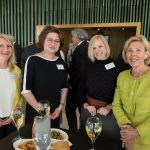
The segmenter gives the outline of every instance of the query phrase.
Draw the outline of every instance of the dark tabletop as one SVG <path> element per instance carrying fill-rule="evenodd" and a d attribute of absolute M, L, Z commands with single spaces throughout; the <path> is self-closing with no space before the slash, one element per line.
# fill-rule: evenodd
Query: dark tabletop
<path fill-rule="evenodd" d="M 89 150 L 91 148 L 91 144 L 90 140 L 86 134 L 85 133 L 75 132 L 71 132 L 67 130 L 63 130 L 68 134 L 70 142 L 74 145 L 71 146 L 71 150 Z M 95 145 L 95 150 L 118 150 L 116 146 L 111 140 L 107 140 L 103 138 L 101 136 L 96 140 Z M 1 140 L 0 141 L 0 149 L 9 150 L 14 150 L 12 142 L 12 139 L 17 136 L 17 132 L 15 132 L 13 133 Z M 20 129 L 20 133 L 22 137 L 27 138 L 31 138 L 31 133 L 32 125 L 28 124 L 26 125 Z"/>

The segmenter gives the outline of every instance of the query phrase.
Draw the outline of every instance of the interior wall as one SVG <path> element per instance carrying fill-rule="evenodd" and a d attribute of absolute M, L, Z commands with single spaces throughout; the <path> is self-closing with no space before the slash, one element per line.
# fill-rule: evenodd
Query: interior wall
<path fill-rule="evenodd" d="M 111 56 L 115 59 L 116 59 L 122 50 L 125 42 L 128 38 L 134 35 L 135 35 L 135 31 L 134 30 L 130 30 L 124 31 L 126 30 L 122 31 L 124 30 L 120 31 L 122 30 L 114 30 L 116 31 L 112 30 L 114 31 L 110 31 L 110 40 L 109 44 L 111 49 Z"/>
<path fill-rule="evenodd" d="M 96 34 L 102 34 L 108 41 L 111 51 L 111 57 L 115 59 L 117 59 L 118 56 L 122 50 L 125 42 L 128 38 L 134 35 L 140 35 L 141 27 L 141 23 L 139 22 L 133 22 L 131 23 L 112 23 L 94 24 L 74 24 L 70 25 L 66 24 L 60 25 L 52 25 L 58 28 L 61 32 L 64 38 L 64 46 L 61 48 L 62 49 L 66 57 L 67 52 L 69 48 L 69 44 L 71 41 L 71 30 L 75 28 L 82 28 L 87 32 L 89 36 L 89 41 L 91 37 Z M 36 40 L 40 33 L 46 25 L 37 25 L 36 28 Z"/>
<path fill-rule="evenodd" d="M 84 24 L 103 23 L 136 22 L 142 22 L 141 34 L 145 35 L 150 41 L 150 0 L 0 0 L 0 33 L 12 34 L 16 37 L 16 41 L 24 47 L 30 42 L 35 42 L 35 29 L 36 25 L 57 24 Z"/>
<path fill-rule="evenodd" d="M 116 29 L 111 30 L 112 29 L 108 30 L 105 30 L 104 34 L 109 36 L 109 44 L 111 51 L 111 58 L 112 56 L 115 60 L 117 58 L 123 48 L 123 46 L 126 40 L 130 37 L 136 34 L 136 30 L 135 29 L 129 30 L 130 29 L 126 30 Z M 62 48 L 62 49 L 66 56 L 67 52 L 68 48 L 69 48 L 68 46 L 71 40 L 71 30 L 73 29 L 60 29 L 62 33 L 65 40 L 64 45 Z M 90 28 L 89 29 L 85 29 L 87 32 L 89 36 L 89 40 L 93 35 L 97 34 L 98 31 L 95 28 L 94 30 Z"/>

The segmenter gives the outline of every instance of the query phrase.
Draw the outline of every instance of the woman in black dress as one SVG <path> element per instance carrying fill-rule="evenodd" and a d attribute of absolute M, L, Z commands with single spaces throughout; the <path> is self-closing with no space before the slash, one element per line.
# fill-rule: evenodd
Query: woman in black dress
<path fill-rule="evenodd" d="M 52 121 L 51 122 L 51 127 L 59 127 L 60 123 L 60 115 L 64 105 L 67 93 L 67 74 L 65 64 L 63 60 L 55 55 L 58 50 L 59 50 L 63 43 L 61 35 L 58 29 L 54 27 L 50 26 L 46 26 L 43 30 L 39 36 L 38 45 L 41 50 L 40 52 L 33 55 L 28 58 L 26 62 L 25 67 L 24 74 L 23 89 L 22 93 L 29 105 L 27 105 L 26 114 L 26 121 L 28 122 L 32 122 L 35 115 L 37 115 L 39 107 L 38 102 L 40 100 L 49 100 L 51 109 L 50 117 Z"/>

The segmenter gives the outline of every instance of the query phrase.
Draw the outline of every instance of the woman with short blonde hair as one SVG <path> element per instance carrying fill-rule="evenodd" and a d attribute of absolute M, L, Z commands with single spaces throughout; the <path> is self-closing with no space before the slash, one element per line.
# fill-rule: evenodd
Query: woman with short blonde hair
<path fill-rule="evenodd" d="M 81 115 L 81 129 L 84 129 L 86 121 L 89 116 L 95 116 L 99 117 L 102 122 L 103 126 L 103 130 L 102 131 L 101 136 L 111 140 L 115 143 L 118 148 L 118 150 L 121 146 L 120 135 L 119 131 L 120 131 L 115 118 L 111 110 L 111 104 L 113 99 L 116 83 L 117 77 L 119 73 L 119 71 L 118 67 L 115 62 L 110 56 L 110 49 L 108 44 L 105 38 L 101 35 L 96 35 L 91 38 L 91 39 L 89 43 L 88 51 L 88 55 L 90 59 L 93 63 L 90 64 L 86 66 L 85 73 L 82 79 L 82 81 L 80 87 L 80 92 L 79 96 L 83 105 L 83 109 Z"/>
<path fill-rule="evenodd" d="M 122 52 L 123 58 L 126 63 L 128 63 L 126 57 L 126 52 L 129 46 L 132 42 L 137 42 L 135 41 L 140 42 L 144 45 L 145 52 L 146 50 L 149 54 L 149 57 L 148 55 L 145 59 L 145 64 L 148 65 L 150 64 L 150 49 L 150 45 L 146 38 L 142 35 L 138 35 L 140 36 L 134 36 L 128 39 L 125 44 Z"/>
<path fill-rule="evenodd" d="M 129 149 L 140 150 L 149 150 L 150 148 L 150 143 L 149 145 L 150 137 L 150 102 L 150 67 L 148 66 L 150 63 L 150 46 L 147 39 L 142 35 L 138 35 L 140 36 L 135 36 L 131 37 L 125 42 L 123 50 L 123 57 L 126 62 L 131 66 L 131 69 L 124 71 L 120 73 L 117 79 L 117 85 L 115 91 L 114 100 L 112 105 L 113 111 L 118 123 L 119 127 L 120 127 L 121 139 L 123 143 L 122 145 L 129 150 Z"/>
<path fill-rule="evenodd" d="M 110 48 L 107 41 L 104 36 L 100 35 L 96 35 L 92 37 L 89 43 L 88 52 L 88 56 L 93 63 L 95 61 L 95 57 L 94 56 L 92 46 L 93 48 L 93 43 L 94 43 L 96 39 L 102 39 L 100 40 L 104 43 L 106 50 L 106 60 L 109 56 L 110 58 Z"/>

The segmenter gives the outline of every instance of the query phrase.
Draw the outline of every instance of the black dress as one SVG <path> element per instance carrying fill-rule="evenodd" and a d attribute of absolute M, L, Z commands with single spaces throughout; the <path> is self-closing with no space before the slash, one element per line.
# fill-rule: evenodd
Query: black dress
<path fill-rule="evenodd" d="M 54 60 L 50 60 L 36 55 L 32 55 L 34 56 L 29 57 L 26 63 L 24 73 L 23 92 L 27 91 L 31 91 L 34 95 L 38 101 L 41 100 L 49 100 L 51 109 L 51 113 L 59 106 L 61 94 L 61 89 L 66 88 L 67 88 L 67 74 L 65 64 L 63 60 L 61 58 L 57 57 L 58 58 Z M 33 117 L 38 114 L 37 113 L 31 106 L 27 105 L 26 116 L 26 121 L 33 121 Z M 56 127 L 56 124 L 57 124 L 58 127 L 58 124 L 60 118 L 58 118 L 51 122 L 52 126 Z M 55 124 L 54 122 L 58 122 Z"/>

